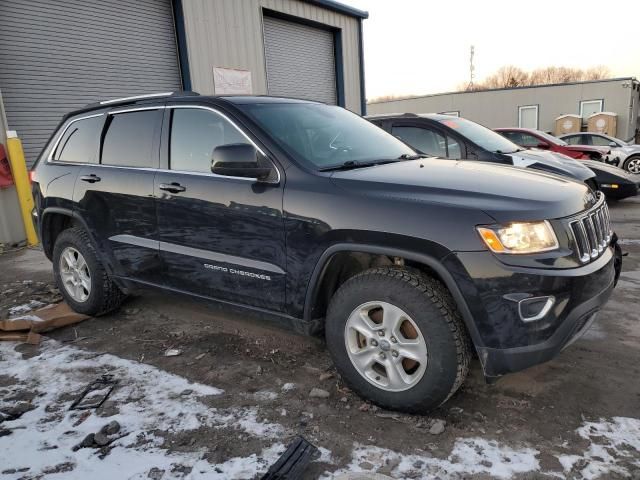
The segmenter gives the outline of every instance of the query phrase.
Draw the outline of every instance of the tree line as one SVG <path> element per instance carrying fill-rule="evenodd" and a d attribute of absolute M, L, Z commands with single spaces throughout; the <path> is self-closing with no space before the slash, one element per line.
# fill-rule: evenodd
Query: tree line
<path fill-rule="evenodd" d="M 500 68 L 493 74 L 487 77 L 483 81 L 472 84 L 462 84 L 458 87 L 458 91 L 474 91 L 499 88 L 509 88 L 575 82 L 580 81 L 599 80 L 611 77 L 611 73 L 608 67 L 604 66 L 598 66 L 586 69 L 567 67 L 560 67 L 552 66 L 533 70 L 529 72 L 512 65 L 508 65 Z"/>
<path fill-rule="evenodd" d="M 508 65 L 500 68 L 493 74 L 478 82 L 470 83 L 462 83 L 457 87 L 456 91 L 478 91 L 499 88 L 510 88 L 575 82 L 579 81 L 600 80 L 612 77 L 608 67 L 600 66 L 584 69 L 569 67 L 559 67 L 553 66 L 527 71 L 512 65 Z M 379 102 L 409 98 L 415 95 L 384 95 L 369 100 L 369 102 Z"/>

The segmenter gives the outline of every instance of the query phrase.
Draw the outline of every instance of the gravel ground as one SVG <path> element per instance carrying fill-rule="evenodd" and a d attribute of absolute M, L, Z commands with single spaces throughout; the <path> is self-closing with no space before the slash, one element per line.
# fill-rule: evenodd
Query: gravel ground
<path fill-rule="evenodd" d="M 595 325 L 585 336 L 551 362 L 504 378 L 494 385 L 485 385 L 476 360 L 466 383 L 450 401 L 429 416 L 415 416 L 383 411 L 365 402 L 346 389 L 335 372 L 321 340 L 293 334 L 249 314 L 152 291 L 129 299 L 118 312 L 49 333 L 52 339 L 37 347 L 0 344 L 0 412 L 21 404 L 26 413 L 14 421 L 0 419 L 0 478 L 86 478 L 87 471 L 103 468 L 106 479 L 117 465 L 122 478 L 252 478 L 265 470 L 293 436 L 300 433 L 322 449 L 322 456 L 308 468 L 305 478 L 329 478 L 337 472 L 370 471 L 401 478 L 640 478 L 640 313 L 637 296 L 640 289 L 640 197 L 610 204 L 612 219 L 626 252 L 621 280 Z M 51 265 L 37 249 L 25 249 L 0 255 L 0 315 L 32 301 L 47 303 L 60 298 L 52 284 Z M 107 370 L 126 380 L 103 407 L 75 426 L 80 418 L 64 408 L 86 381 Z M 124 432 L 134 432 L 108 448 L 71 450 L 65 434 L 75 439 L 118 417 Z M 191 420 L 144 422 L 139 417 L 183 410 Z M 23 460 L 25 452 L 37 458 L 41 451 L 49 452 L 48 462 Z M 51 437 L 24 437 L 33 425 L 41 434 L 51 427 Z M 157 382 L 176 392 L 160 400 Z M 177 356 L 164 356 L 168 349 L 180 350 Z M 127 394 L 125 390 L 139 384 L 140 391 Z M 195 397 L 187 402 L 182 394 L 186 390 Z M 44 376 L 35 373 L 41 367 L 52 374 Z M 73 426 L 61 433 L 63 421 Z M 79 361 L 78 373 L 68 367 Z"/>

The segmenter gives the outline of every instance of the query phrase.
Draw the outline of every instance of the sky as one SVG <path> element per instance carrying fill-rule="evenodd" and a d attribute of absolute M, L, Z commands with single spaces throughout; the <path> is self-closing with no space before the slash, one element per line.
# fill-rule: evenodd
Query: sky
<path fill-rule="evenodd" d="M 549 66 L 564 66 L 586 68 L 601 65 L 608 66 L 614 77 L 629 76 L 640 77 L 640 0 L 554 0 L 341 0 L 341 2 L 369 12 L 369 18 L 364 21 L 365 77 L 367 99 L 388 95 L 417 95 L 451 91 L 469 81 L 469 46 L 474 45 L 475 80 L 480 81 L 502 66 L 511 64 L 527 70 Z"/>

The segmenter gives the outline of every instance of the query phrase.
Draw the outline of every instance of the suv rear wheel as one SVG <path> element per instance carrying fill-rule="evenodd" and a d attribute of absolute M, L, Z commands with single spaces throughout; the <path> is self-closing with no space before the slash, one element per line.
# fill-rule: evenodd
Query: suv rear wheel
<path fill-rule="evenodd" d="M 360 395 L 385 408 L 418 413 L 430 410 L 445 402 L 462 384 L 468 372 L 470 352 L 466 331 L 453 300 L 445 287 L 437 281 L 418 272 L 386 267 L 368 270 L 349 279 L 338 290 L 330 302 L 326 322 L 326 341 L 335 364 L 347 384 Z"/>
<path fill-rule="evenodd" d="M 55 242 L 53 253 L 53 266 L 55 278 L 58 288 L 68 304 L 76 312 L 95 316 L 103 314 L 115 309 L 121 304 L 125 296 L 109 278 L 98 257 L 87 233 L 82 228 L 70 228 L 60 233 Z"/>

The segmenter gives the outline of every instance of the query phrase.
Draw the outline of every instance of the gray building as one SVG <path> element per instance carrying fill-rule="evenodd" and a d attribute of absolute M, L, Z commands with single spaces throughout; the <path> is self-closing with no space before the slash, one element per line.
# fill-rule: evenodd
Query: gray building
<path fill-rule="evenodd" d="M 457 92 L 420 96 L 399 100 L 368 103 L 368 114 L 395 113 L 447 113 L 464 117 L 491 128 L 504 127 L 517 127 L 534 128 L 554 132 L 556 118 L 569 114 L 579 115 L 585 124 L 589 115 L 600 112 L 611 112 L 617 115 L 617 137 L 627 141 L 637 134 L 640 97 L 640 84 L 634 77 L 527 87 L 509 88 L 470 92 Z"/>
<path fill-rule="evenodd" d="M 4 129 L 16 130 L 23 142 L 28 164 L 32 164 L 62 116 L 70 110 L 102 99 L 157 92 L 192 90 L 205 94 L 244 93 L 280 95 L 319 100 L 344 106 L 358 113 L 364 112 L 365 102 L 362 54 L 362 22 L 368 14 L 331 0 L 110 0 L 98 2 L 78 0 L 0 0 L 0 110 L 6 113 L 6 126 L 0 114 L 0 141 L 4 141 Z"/>

